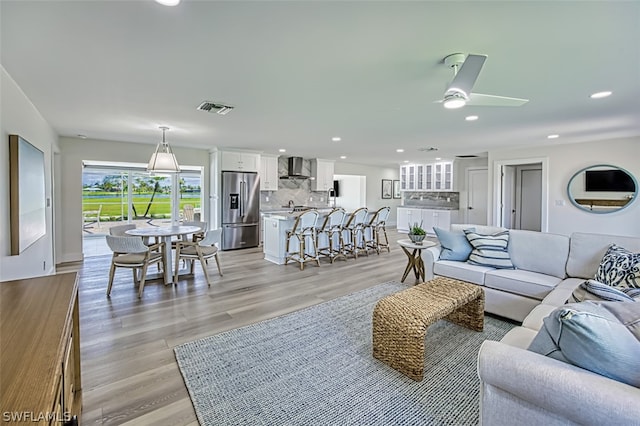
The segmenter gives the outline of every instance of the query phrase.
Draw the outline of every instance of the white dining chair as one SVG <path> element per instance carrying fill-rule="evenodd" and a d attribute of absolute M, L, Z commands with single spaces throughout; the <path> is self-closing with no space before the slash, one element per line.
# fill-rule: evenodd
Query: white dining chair
<path fill-rule="evenodd" d="M 138 297 L 141 298 L 144 288 L 148 266 L 154 263 L 161 263 L 165 269 L 163 251 L 165 248 L 164 243 L 160 243 L 150 246 L 145 245 L 140 237 L 136 237 L 107 235 L 106 240 L 109 247 L 113 252 L 107 291 L 107 296 L 109 296 L 112 288 L 116 267 L 129 268 L 133 269 L 133 275 L 134 283 L 139 285 Z"/>

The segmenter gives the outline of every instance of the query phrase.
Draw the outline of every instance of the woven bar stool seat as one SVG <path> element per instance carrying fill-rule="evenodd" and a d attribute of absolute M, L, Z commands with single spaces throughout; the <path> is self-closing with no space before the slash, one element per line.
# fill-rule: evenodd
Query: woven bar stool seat
<path fill-rule="evenodd" d="M 285 265 L 291 260 L 296 261 L 300 263 L 300 269 L 303 270 L 305 262 L 310 261 L 315 261 L 319 267 L 320 265 L 316 244 L 316 226 L 319 213 L 315 210 L 308 210 L 299 215 L 295 221 L 292 229 L 287 231 L 286 236 L 286 249 Z"/>
<path fill-rule="evenodd" d="M 343 257 L 346 261 L 346 257 L 343 251 L 344 242 L 342 233 L 344 220 L 346 216 L 345 210 L 341 208 L 335 208 L 325 217 L 321 226 L 317 229 L 316 236 L 316 246 L 319 254 L 328 257 L 332 264 L 337 257 Z"/>
<path fill-rule="evenodd" d="M 440 319 L 446 319 L 459 325 L 477 331 L 482 331 L 484 323 L 484 292 L 480 286 L 449 278 L 438 277 L 428 282 L 423 283 L 381 299 L 375 306 L 373 316 L 373 356 L 386 364 L 416 381 L 422 381 L 424 370 L 425 339 L 427 328 Z"/>

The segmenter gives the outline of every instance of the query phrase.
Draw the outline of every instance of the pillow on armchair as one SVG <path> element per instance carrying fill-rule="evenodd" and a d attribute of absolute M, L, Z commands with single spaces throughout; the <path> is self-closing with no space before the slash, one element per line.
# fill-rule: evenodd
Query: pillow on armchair
<path fill-rule="evenodd" d="M 636 387 L 640 387 L 640 303 L 630 302 L 599 302 L 588 301 L 560 306 L 543 320 L 543 326 L 529 346 L 528 350 L 568 363 Z"/>

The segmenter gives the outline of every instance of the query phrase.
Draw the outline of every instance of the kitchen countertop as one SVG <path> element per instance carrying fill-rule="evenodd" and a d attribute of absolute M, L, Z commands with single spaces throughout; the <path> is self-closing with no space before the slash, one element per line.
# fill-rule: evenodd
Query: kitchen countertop
<path fill-rule="evenodd" d="M 427 206 L 408 206 L 404 205 L 406 206 L 398 206 L 398 208 L 404 208 L 419 209 L 438 210 L 459 210 L 459 208 L 447 207 L 434 207 L 436 206 L 431 207 Z"/>

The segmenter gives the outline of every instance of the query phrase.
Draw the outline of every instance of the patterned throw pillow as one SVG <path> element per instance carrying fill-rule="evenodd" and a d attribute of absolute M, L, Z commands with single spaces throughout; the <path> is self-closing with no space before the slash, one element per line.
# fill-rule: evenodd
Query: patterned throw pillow
<path fill-rule="evenodd" d="M 594 279 L 607 285 L 622 288 L 640 288 L 640 253 L 633 253 L 615 244 L 611 244 L 600 263 Z"/>
<path fill-rule="evenodd" d="M 567 303 L 576 303 L 589 300 L 598 301 L 608 301 L 631 302 L 640 301 L 640 289 L 632 288 L 618 288 L 604 284 L 595 280 L 587 280 L 579 285 L 573 292 L 567 301 Z"/>
<path fill-rule="evenodd" d="M 471 230 L 464 230 L 467 239 L 473 248 L 466 263 L 483 266 L 488 266 L 501 269 L 513 269 L 514 267 L 509 257 L 508 248 L 509 234 L 508 230 L 503 231 L 493 234 L 481 234 Z"/>

